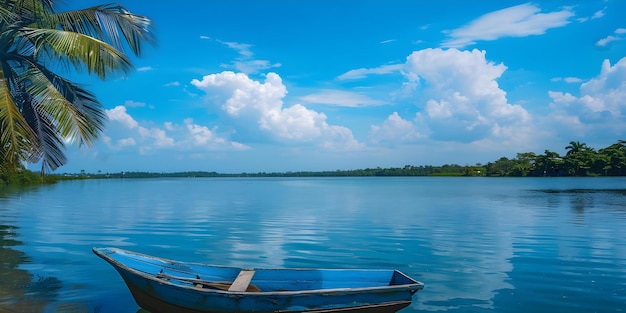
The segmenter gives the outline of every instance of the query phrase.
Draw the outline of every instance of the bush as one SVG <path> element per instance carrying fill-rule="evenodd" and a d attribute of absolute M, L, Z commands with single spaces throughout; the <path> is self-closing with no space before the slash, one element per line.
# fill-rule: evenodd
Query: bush
<path fill-rule="evenodd" d="M 51 181 L 43 178 L 38 174 L 29 170 L 21 168 L 14 171 L 0 171 L 0 184 L 7 185 L 27 185 L 45 183 L 50 183 Z"/>

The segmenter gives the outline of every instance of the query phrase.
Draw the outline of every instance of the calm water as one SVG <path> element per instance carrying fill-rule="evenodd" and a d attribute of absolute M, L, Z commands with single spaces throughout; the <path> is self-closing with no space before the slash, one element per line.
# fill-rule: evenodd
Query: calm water
<path fill-rule="evenodd" d="M 174 259 L 248 267 L 269 267 L 396 268 L 425 283 L 427 288 L 415 295 L 413 305 L 401 312 L 626 312 L 626 178 L 551 178 L 547 179 L 469 178 L 421 178 L 181 179 L 105 180 L 73 181 L 25 190 L 0 192 L 0 312 L 107 312 L 136 313 L 139 309 L 114 269 L 91 253 L 92 246 L 113 246 Z"/>

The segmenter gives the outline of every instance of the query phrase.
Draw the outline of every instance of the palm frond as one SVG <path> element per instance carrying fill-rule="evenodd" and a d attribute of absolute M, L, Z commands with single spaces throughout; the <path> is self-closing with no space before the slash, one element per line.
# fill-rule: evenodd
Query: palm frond
<path fill-rule="evenodd" d="M 67 60 L 78 70 L 86 68 L 89 73 L 97 74 L 101 79 L 105 79 L 108 75 L 120 72 L 127 75 L 132 69 L 132 65 L 130 60 L 124 54 L 105 42 L 83 34 L 73 32 L 54 29 L 38 29 L 26 28 L 21 30 L 21 34 L 32 42 L 35 48 L 34 54 L 36 59 L 40 59 L 45 53 L 52 61 L 58 61 Z"/>
<path fill-rule="evenodd" d="M 156 43 L 156 38 L 151 29 L 152 25 L 151 20 L 145 17 L 131 13 L 117 2 L 111 4 L 101 5 L 81 10 L 69 11 L 56 14 L 56 18 L 62 29 L 91 36 L 108 43 L 120 51 L 125 51 L 125 43 L 136 56 L 141 54 L 143 41 L 152 44 Z"/>
<path fill-rule="evenodd" d="M 54 121 L 50 119 L 50 116 L 40 114 L 34 109 L 38 107 L 37 103 L 31 102 L 27 105 L 23 106 L 22 112 L 31 127 L 37 135 L 39 142 L 38 146 L 39 148 L 29 162 L 36 162 L 40 159 L 42 159 L 43 170 L 46 171 L 54 170 L 67 163 L 67 157 L 63 151 L 65 147 L 63 139 L 59 134 L 56 129 Z"/>
<path fill-rule="evenodd" d="M 35 109 L 38 115 L 44 115 L 54 122 L 55 129 L 63 139 L 69 142 L 75 142 L 91 146 L 96 140 L 98 135 L 103 129 L 106 116 L 102 107 L 91 93 L 72 83 L 37 67 L 31 67 L 23 76 L 29 83 L 26 88 L 27 93 L 33 97 L 32 102 L 36 104 Z"/>
<path fill-rule="evenodd" d="M 97 39 L 105 41 L 106 38 L 103 31 L 100 26 L 96 15 L 97 7 L 92 7 L 92 8 L 56 13 L 51 21 L 52 25 L 46 25 L 46 28 L 59 28 L 62 30 L 79 33 L 85 35 L 91 36 Z M 112 43 L 113 47 L 117 45 Z"/>
<path fill-rule="evenodd" d="M 0 149 L 5 155 L 2 155 L 3 163 L 16 167 L 21 160 L 29 159 L 35 150 L 37 150 L 36 146 L 37 140 L 36 134 L 31 129 L 18 108 L 11 95 L 11 86 L 10 77 L 6 75 L 5 68 L 8 66 L 3 62 L 0 66 L 0 145 L 3 149 Z"/>
<path fill-rule="evenodd" d="M 91 146 L 96 140 L 100 132 L 104 130 L 104 125 L 107 119 L 105 110 L 94 94 L 80 86 L 67 80 L 44 68 L 39 68 L 42 72 L 54 86 L 57 91 L 66 99 L 68 103 L 74 107 L 76 114 L 84 116 L 76 120 L 76 125 L 79 129 L 80 137 L 76 139 L 80 145 L 84 144 Z"/>
<path fill-rule="evenodd" d="M 48 20 L 53 12 L 53 0 L 13 0 L 9 1 L 12 12 L 19 15 L 22 25 L 34 24 L 38 24 L 42 21 Z"/>
<path fill-rule="evenodd" d="M 107 116 L 104 107 L 100 104 L 92 93 L 78 85 L 71 84 L 72 91 L 74 100 L 70 102 L 75 108 L 77 113 L 81 115 L 81 118 L 77 119 L 77 125 L 80 135 L 78 138 L 77 137 L 79 145 L 85 144 L 91 148 L 98 138 L 98 136 L 104 129 Z"/>
<path fill-rule="evenodd" d="M 1 7 L 0 5 L 0 23 L 7 25 L 8 24 L 13 24 L 19 19 L 18 15 L 11 11 L 9 6 L 2 5 Z"/>

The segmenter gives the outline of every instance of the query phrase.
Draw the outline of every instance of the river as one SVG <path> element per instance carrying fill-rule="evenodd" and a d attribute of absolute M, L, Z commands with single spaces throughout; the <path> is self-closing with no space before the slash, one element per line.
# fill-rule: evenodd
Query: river
<path fill-rule="evenodd" d="M 22 189 L 0 190 L 0 312 L 53 312 L 136 313 L 139 309 L 120 277 L 110 266 L 91 252 L 91 247 L 116 247 L 179 260 L 248 267 L 396 268 L 425 284 L 425 289 L 415 294 L 412 305 L 401 312 L 626 312 L 626 178 L 479 178 L 447 177 L 372 177 L 368 178 L 181 178 L 80 180 Z"/>

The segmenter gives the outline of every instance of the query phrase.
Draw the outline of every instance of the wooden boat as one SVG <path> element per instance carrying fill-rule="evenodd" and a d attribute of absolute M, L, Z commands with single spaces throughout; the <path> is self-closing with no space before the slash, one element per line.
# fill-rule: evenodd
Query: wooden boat
<path fill-rule="evenodd" d="M 115 248 L 93 248 L 94 253 L 108 262 L 117 270 L 127 285 L 139 306 L 153 313 L 176 312 L 186 313 L 277 312 L 363 312 L 380 313 L 395 312 L 411 304 L 413 294 L 424 288 L 423 284 L 396 270 L 330 269 L 245 269 L 175 261 Z"/>

